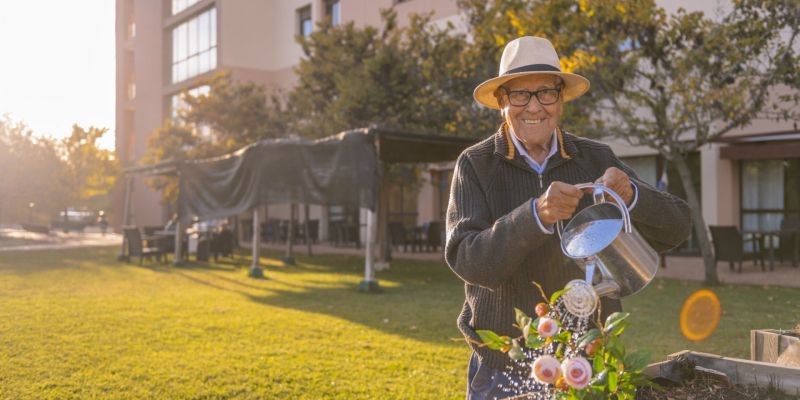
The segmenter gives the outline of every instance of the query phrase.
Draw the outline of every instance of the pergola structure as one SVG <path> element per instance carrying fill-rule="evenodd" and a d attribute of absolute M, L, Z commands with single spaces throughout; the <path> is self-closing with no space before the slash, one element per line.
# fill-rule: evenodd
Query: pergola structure
<path fill-rule="evenodd" d="M 380 195 L 383 179 L 384 164 L 393 163 L 430 163 L 452 161 L 467 147 L 477 142 L 477 139 L 415 133 L 376 127 L 348 131 L 318 140 L 290 139 L 263 140 L 221 157 L 200 160 L 170 161 L 152 165 L 125 169 L 126 183 L 123 220 L 123 225 L 128 225 L 131 205 L 131 184 L 134 175 L 170 175 L 179 178 L 178 223 L 176 228 L 174 264 L 182 262 L 181 245 L 184 226 L 193 221 L 228 217 L 250 211 L 253 215 L 253 263 L 250 276 L 259 277 L 263 275 L 259 262 L 260 225 L 258 207 L 273 204 L 301 202 L 307 204 L 353 206 L 367 209 L 367 226 L 365 274 L 359 288 L 366 291 L 380 290 L 374 275 L 374 265 L 378 226 L 385 226 L 387 213 L 380 212 Z M 379 241 L 388 241 L 387 235 L 380 235 Z"/>

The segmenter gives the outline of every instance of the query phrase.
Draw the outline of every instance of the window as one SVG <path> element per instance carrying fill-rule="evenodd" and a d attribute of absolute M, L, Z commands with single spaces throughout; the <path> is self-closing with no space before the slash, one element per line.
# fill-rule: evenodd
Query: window
<path fill-rule="evenodd" d="M 195 97 L 204 95 L 208 95 L 210 92 L 210 86 L 206 85 L 202 85 L 204 86 L 199 86 L 186 91 L 186 92 L 174 94 L 171 98 L 171 115 L 174 121 L 175 120 L 179 119 L 179 111 L 187 108 L 189 106 L 184 99 L 184 96 L 187 95 Z"/>
<path fill-rule="evenodd" d="M 297 10 L 298 22 L 298 34 L 305 37 L 309 36 L 311 33 L 313 28 L 311 16 L 311 6 L 309 5 Z"/>
<path fill-rule="evenodd" d="M 131 100 L 135 99 L 136 95 L 136 86 L 134 82 L 129 82 L 127 86 L 127 96 L 129 100 Z"/>
<path fill-rule="evenodd" d="M 783 218 L 795 218 L 800 216 L 800 159 L 786 159 L 743 161 L 741 165 L 741 214 L 743 230 L 777 230 Z"/>
<path fill-rule="evenodd" d="M 185 100 L 185 95 L 193 96 L 194 97 L 206 95 L 210 94 L 210 86 L 206 85 L 202 85 L 191 89 L 185 92 L 176 94 L 171 97 L 171 108 L 170 113 L 174 122 L 180 120 L 180 111 L 187 109 L 189 106 Z M 208 125 L 199 124 L 194 126 L 197 132 L 202 136 L 206 138 L 211 138 L 212 131 Z"/>
<path fill-rule="evenodd" d="M 216 9 L 212 8 L 185 22 L 173 29 L 172 34 L 172 82 L 176 83 L 216 68 L 217 60 Z"/>
<path fill-rule="evenodd" d="M 172 0 L 172 4 L 171 11 L 173 15 L 177 14 L 201 0 Z"/>
<path fill-rule="evenodd" d="M 330 18 L 332 26 L 337 26 L 341 23 L 340 4 L 340 0 L 326 0 L 326 17 Z"/>

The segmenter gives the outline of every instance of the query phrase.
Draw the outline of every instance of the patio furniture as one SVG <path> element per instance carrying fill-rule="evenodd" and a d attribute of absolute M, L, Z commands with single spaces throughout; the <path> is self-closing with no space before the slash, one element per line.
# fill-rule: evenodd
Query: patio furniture
<path fill-rule="evenodd" d="M 426 225 L 425 230 L 425 241 L 424 243 L 429 251 L 437 251 L 442 244 L 442 234 L 443 230 L 442 223 L 438 221 L 431 221 Z"/>
<path fill-rule="evenodd" d="M 128 227 L 123 229 L 124 239 L 127 245 L 127 257 L 129 261 L 133 257 L 139 257 L 139 265 L 143 265 L 143 258 L 151 258 L 155 256 L 158 259 L 163 259 L 163 262 L 166 262 L 166 249 L 158 247 L 151 247 L 147 245 L 145 240 L 137 227 Z"/>
<path fill-rule="evenodd" d="M 792 259 L 792 266 L 797 268 L 800 257 L 800 218 L 786 218 L 781 221 L 779 237 L 779 242 L 778 255 L 782 263 L 787 259 Z"/>
<path fill-rule="evenodd" d="M 220 256 L 227 256 L 233 259 L 234 257 L 235 241 L 235 237 L 232 231 L 226 228 L 219 231 L 221 232 L 212 233 L 210 243 L 210 252 L 213 256 L 216 263 Z"/>
<path fill-rule="evenodd" d="M 730 269 L 734 270 L 735 263 L 739 263 L 738 272 L 741 273 L 743 261 L 752 260 L 755 266 L 760 259 L 762 271 L 765 270 L 764 261 L 760 256 L 759 245 L 754 235 L 749 237 L 747 241 L 752 243 L 754 251 L 745 251 L 744 246 L 745 240 L 736 226 L 709 226 L 712 238 L 714 250 L 715 264 L 719 261 L 728 261 Z"/>
<path fill-rule="evenodd" d="M 408 248 L 409 242 L 406 230 L 401 222 L 390 222 L 388 223 L 390 242 L 391 247 L 403 245 L 403 251 L 406 252 Z"/>

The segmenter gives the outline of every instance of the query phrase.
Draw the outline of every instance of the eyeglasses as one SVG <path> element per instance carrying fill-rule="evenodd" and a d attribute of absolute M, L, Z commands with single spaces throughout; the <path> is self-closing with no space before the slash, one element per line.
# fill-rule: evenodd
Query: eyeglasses
<path fill-rule="evenodd" d="M 508 89 L 504 88 L 509 99 L 511 105 L 520 107 L 528 105 L 532 97 L 535 96 L 541 105 L 550 105 L 555 103 L 558 101 L 562 87 L 558 86 L 559 87 L 541 89 L 536 91 L 518 90 L 509 91 Z"/>

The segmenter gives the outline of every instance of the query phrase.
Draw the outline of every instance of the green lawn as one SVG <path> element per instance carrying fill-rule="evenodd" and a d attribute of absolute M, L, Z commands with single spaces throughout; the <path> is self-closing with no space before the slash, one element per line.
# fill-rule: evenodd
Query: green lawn
<path fill-rule="evenodd" d="M 378 274 L 385 293 L 373 296 L 354 291 L 363 274 L 363 259 L 340 256 L 298 257 L 298 267 L 281 267 L 273 253 L 265 257 L 267 281 L 247 278 L 246 260 L 240 258 L 241 265 L 225 263 L 174 268 L 151 263 L 141 266 L 115 262 L 116 248 L 84 250 L 0 253 L 0 398 L 336 398 L 347 399 L 370 398 L 463 398 L 469 348 L 450 339 L 460 336 L 454 325 L 463 300 L 463 286 L 446 266 L 436 263 L 396 261 L 391 270 Z M 656 359 L 685 348 L 741 357 L 749 355 L 749 329 L 793 327 L 800 302 L 800 290 L 756 287 L 719 287 L 725 313 L 718 331 L 704 343 L 688 343 L 679 335 L 677 319 L 681 302 L 699 284 L 663 280 L 656 283 L 624 304 L 634 314 L 625 337 L 631 348 L 649 348 Z"/>

